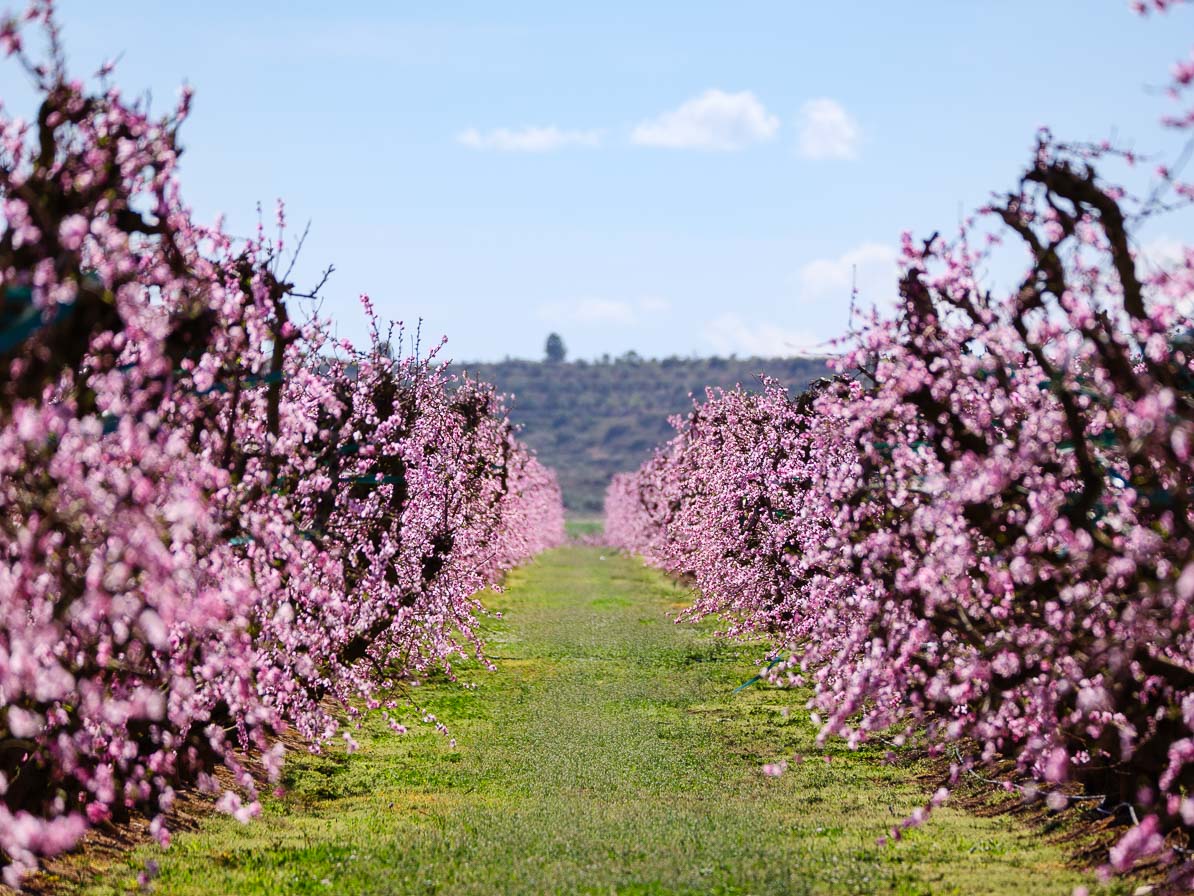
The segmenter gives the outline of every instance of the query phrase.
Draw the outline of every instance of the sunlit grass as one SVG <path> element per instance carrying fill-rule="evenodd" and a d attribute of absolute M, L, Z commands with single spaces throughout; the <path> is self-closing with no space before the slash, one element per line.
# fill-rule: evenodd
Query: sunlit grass
<path fill-rule="evenodd" d="M 174 894 L 588 893 L 665 894 L 891 893 L 896 894 L 1066 894 L 1092 876 L 1069 868 L 1061 851 L 1007 817 L 980 818 L 947 808 L 900 843 L 880 848 L 875 840 L 925 799 L 910 768 L 883 765 L 876 750 L 818 749 L 799 694 L 752 688 L 733 695 L 733 688 L 752 675 L 759 647 L 717 640 L 706 629 L 674 625 L 669 618 L 684 592 L 633 560 L 587 547 L 554 551 L 510 577 L 508 590 L 489 601 L 504 617 L 489 624 L 498 673 L 472 668 L 462 674 L 477 690 L 441 683 L 416 689 L 418 701 L 446 722 L 458 743 L 421 728 L 399 737 L 374 720 L 358 735 L 361 751 L 290 758 L 285 799 L 269 801 L 264 818 L 247 826 L 216 816 L 197 833 L 179 835 L 171 851 L 145 846 L 84 891 L 103 895 L 135 888 L 134 877 L 152 858 L 162 865 L 155 892 Z M 761 764 L 800 753 L 806 758 L 778 779 L 763 776 Z"/>

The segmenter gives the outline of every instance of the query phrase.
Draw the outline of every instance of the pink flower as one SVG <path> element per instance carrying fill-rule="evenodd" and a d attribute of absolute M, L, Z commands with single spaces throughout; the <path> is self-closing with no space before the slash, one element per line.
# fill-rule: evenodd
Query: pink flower
<path fill-rule="evenodd" d="M 69 251 L 74 251 L 80 248 L 89 230 L 89 223 L 86 217 L 80 214 L 74 214 L 63 219 L 59 227 L 58 237 L 61 245 Z"/>
<path fill-rule="evenodd" d="M 1069 754 L 1063 747 L 1056 747 L 1049 752 L 1044 768 L 1045 778 L 1048 782 L 1058 783 L 1063 782 L 1068 779 L 1069 763 Z"/>
<path fill-rule="evenodd" d="M 1128 871 L 1140 860 L 1152 857 L 1160 853 L 1164 846 L 1164 839 L 1160 831 L 1159 820 L 1156 815 L 1148 815 L 1122 837 L 1110 851 L 1110 864 L 1115 871 L 1122 873 Z"/>

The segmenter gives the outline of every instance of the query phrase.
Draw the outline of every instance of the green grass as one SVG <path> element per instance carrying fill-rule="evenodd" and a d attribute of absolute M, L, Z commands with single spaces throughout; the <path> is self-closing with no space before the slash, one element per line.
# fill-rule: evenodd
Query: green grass
<path fill-rule="evenodd" d="M 144 846 L 83 890 L 91 895 L 125 892 L 150 858 L 162 865 L 155 892 L 171 894 L 492 894 L 496 893 L 697 894 L 1064 894 L 1093 876 L 1070 869 L 1061 851 L 1007 817 L 979 818 L 946 807 L 898 844 L 880 848 L 875 839 L 923 800 L 912 769 L 885 765 L 874 750 L 817 749 L 799 693 L 751 688 L 735 695 L 732 689 L 753 674 L 759 647 L 714 638 L 707 629 L 672 624 L 669 617 L 686 597 L 681 589 L 629 558 L 577 546 L 553 551 L 510 576 L 507 590 L 490 601 L 504 616 L 490 623 L 490 647 L 500 667 L 495 674 L 474 667 L 462 675 L 476 690 L 443 683 L 417 688 L 418 700 L 447 723 L 459 743 L 422 729 L 401 737 L 372 722 L 359 735 L 361 751 L 290 758 L 285 799 L 269 801 L 263 818 L 247 826 L 215 816 L 196 833 L 179 834 L 169 851 Z M 799 753 L 808 758 L 777 779 L 761 775 L 760 764 Z"/>
<path fill-rule="evenodd" d="M 565 530 L 568 537 L 574 539 L 586 536 L 600 536 L 603 531 L 603 518 L 599 516 L 569 515 L 565 522 Z"/>

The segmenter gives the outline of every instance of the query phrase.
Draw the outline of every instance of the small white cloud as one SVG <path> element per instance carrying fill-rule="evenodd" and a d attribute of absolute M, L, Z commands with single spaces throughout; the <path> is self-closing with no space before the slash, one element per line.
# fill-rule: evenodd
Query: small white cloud
<path fill-rule="evenodd" d="M 893 247 L 878 243 L 864 243 L 848 250 L 836 258 L 818 259 L 805 264 L 797 272 L 797 286 L 801 300 L 808 302 L 826 301 L 839 302 L 843 309 L 848 307 L 853 286 L 857 284 L 860 305 L 884 305 L 894 300 L 897 294 L 898 274 L 898 251 Z"/>
<path fill-rule="evenodd" d="M 1140 247 L 1137 254 L 1140 261 L 1149 268 L 1163 271 L 1167 271 L 1179 266 L 1184 266 L 1186 259 L 1186 244 L 1179 240 L 1168 236 L 1161 236 L 1151 240 Z"/>
<path fill-rule="evenodd" d="M 852 159 L 857 157 L 862 131 L 854 118 L 837 102 L 827 97 L 807 101 L 801 108 L 798 150 L 803 157 L 816 160 L 833 159 Z"/>
<path fill-rule="evenodd" d="M 457 135 L 457 142 L 472 149 L 516 152 L 546 152 L 572 146 L 596 147 L 601 143 L 601 130 L 565 130 L 552 126 L 529 126 L 517 129 L 498 128 L 484 133 L 472 127 Z"/>
<path fill-rule="evenodd" d="M 774 323 L 756 323 L 747 321 L 736 313 L 726 313 L 707 323 L 704 328 L 705 338 L 718 354 L 736 354 L 742 356 L 771 357 L 818 354 L 826 350 L 825 341 L 804 330 L 793 328 L 786 328 Z"/>
<path fill-rule="evenodd" d="M 716 89 L 710 89 L 699 96 L 689 100 L 676 109 L 635 127 L 631 134 L 631 141 L 638 145 L 668 148 L 719 150 L 739 150 L 751 144 L 772 139 L 781 124 L 778 117 L 770 113 L 751 91 L 729 93 Z"/>
<path fill-rule="evenodd" d="M 544 320 L 555 323 L 616 324 L 630 324 L 635 320 L 634 310 L 630 303 L 622 301 L 599 299 L 580 299 L 575 301 L 547 303 L 539 307 L 539 316 Z"/>
<path fill-rule="evenodd" d="M 633 301 L 587 298 L 547 303 L 539 306 L 538 315 L 542 320 L 556 324 L 578 323 L 577 324 L 630 326 L 639 324 L 646 317 L 663 314 L 670 310 L 671 304 L 665 299 L 653 296 Z"/>
<path fill-rule="evenodd" d="M 642 299 L 637 303 L 639 310 L 645 314 L 662 314 L 671 310 L 671 302 L 667 299 L 656 296 L 649 296 Z"/>

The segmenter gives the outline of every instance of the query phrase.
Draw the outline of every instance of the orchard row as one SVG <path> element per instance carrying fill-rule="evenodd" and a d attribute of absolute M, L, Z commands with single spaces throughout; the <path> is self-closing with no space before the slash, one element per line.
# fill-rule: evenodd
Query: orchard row
<path fill-rule="evenodd" d="M 1033 161 L 1014 191 L 997 198 L 952 240 L 906 241 L 895 311 L 872 314 L 846 337 L 833 375 L 796 397 L 774 382 L 762 394 L 710 393 L 640 471 L 616 477 L 607 495 L 606 538 L 666 570 L 691 578 L 699 595 L 690 616 L 722 616 L 731 633 L 765 634 L 776 646 L 764 678 L 811 689 L 809 709 L 823 736 L 919 746 L 948 759 L 954 783 L 965 774 L 998 775 L 1059 812 L 1073 806 L 1117 816 L 1125 823 L 1107 870 L 1127 871 L 1145 859 L 1165 864 L 1176 881 L 1194 878 L 1189 849 L 1194 826 L 1194 453 L 1194 252 L 1187 248 L 1167 265 L 1149 264 L 1136 249 L 1136 228 L 1159 209 L 1188 202 L 1192 189 L 1161 168 L 1155 188 L 1139 203 L 1095 175 L 1094 164 L 1137 161 L 1106 146 L 1061 146 L 1042 133 Z M 979 274 L 1015 247 L 1023 248 L 1024 274 L 1004 292 L 986 288 Z M 1178 98 L 1194 77 L 1194 65 L 1176 67 L 1172 92 Z M 946 790 L 891 834 L 922 820 Z M 1190 113 L 1168 122 L 1188 129 Z"/>
<path fill-rule="evenodd" d="M 499 397 L 487 386 L 454 375 L 431 357 L 394 358 L 378 332 L 366 351 L 330 341 L 319 320 L 296 321 L 299 297 L 283 271 L 284 230 L 239 241 L 195 222 L 179 194 L 177 131 L 187 112 L 188 93 L 169 117 L 154 119 L 111 87 L 92 92 L 66 75 L 50 8 L 37 2 L 25 21 L 0 23 L 0 47 L 30 75 L 42 98 L 36 122 L 0 116 L 0 290 L 0 844 L 6 882 L 15 886 L 41 857 L 71 848 L 88 826 L 145 812 L 160 841 L 179 786 L 196 784 L 219 794 L 219 807 L 246 821 L 259 811 L 254 780 L 277 778 L 281 734 L 289 728 L 316 749 L 337 734 L 340 719 L 372 707 L 400 726 L 402 685 L 437 668 L 451 674 L 453 657 L 479 655 L 477 592 L 514 564 L 563 538 L 563 512 L 556 480 L 514 437 Z M 31 23 L 50 37 L 49 58 L 34 59 L 23 46 Z"/>

